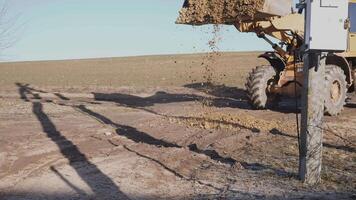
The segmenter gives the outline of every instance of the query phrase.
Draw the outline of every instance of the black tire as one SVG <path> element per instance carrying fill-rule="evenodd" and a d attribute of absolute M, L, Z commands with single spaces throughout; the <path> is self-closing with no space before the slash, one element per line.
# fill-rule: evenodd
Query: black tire
<path fill-rule="evenodd" d="M 345 103 L 346 105 L 347 91 L 347 84 L 346 77 L 343 70 L 339 67 L 335 65 L 326 65 L 326 70 L 325 74 L 326 86 L 327 90 L 325 94 L 325 114 L 332 116 L 335 116 L 341 113 L 344 108 Z"/>
<path fill-rule="evenodd" d="M 270 103 L 271 98 L 267 90 L 268 86 L 275 81 L 276 72 L 274 68 L 271 66 L 258 66 L 250 73 L 248 78 L 247 79 L 246 88 L 249 99 L 252 106 L 257 109 L 264 109 L 268 107 Z"/>

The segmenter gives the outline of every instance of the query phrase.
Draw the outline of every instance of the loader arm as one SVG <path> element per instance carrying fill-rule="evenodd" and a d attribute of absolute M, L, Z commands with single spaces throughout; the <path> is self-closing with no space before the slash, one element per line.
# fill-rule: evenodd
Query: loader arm
<path fill-rule="evenodd" d="M 269 42 L 272 46 L 281 56 L 285 58 L 288 63 L 288 52 L 280 47 L 270 42 L 271 41 L 266 38 L 262 35 L 268 35 L 284 43 L 288 46 L 293 48 L 297 48 L 301 45 L 299 41 L 303 41 L 304 35 L 304 16 L 297 13 L 293 13 L 288 15 L 280 17 L 271 17 L 263 19 L 242 21 L 237 22 L 233 25 L 241 32 L 255 32 L 258 36 L 263 38 Z"/>
<path fill-rule="evenodd" d="M 231 0 L 227 1 L 221 0 L 185 0 L 183 7 L 180 12 L 179 16 L 176 23 L 181 24 L 193 25 L 216 24 L 234 25 L 241 32 L 252 32 L 256 33 L 258 37 L 263 39 L 268 42 L 285 61 L 287 64 L 294 60 L 293 54 L 293 50 L 300 48 L 303 44 L 304 30 L 304 16 L 301 14 L 293 13 L 293 0 L 256 0 L 252 1 L 240 0 Z M 280 43 L 276 44 L 267 36 L 273 37 L 280 41 Z"/>
<path fill-rule="evenodd" d="M 304 16 L 300 14 L 294 13 L 286 16 L 280 17 L 273 17 L 267 18 L 263 20 L 259 20 L 253 21 L 253 20 L 238 22 L 234 26 L 241 32 L 254 32 L 258 34 L 262 32 L 275 38 L 286 43 L 291 44 L 296 36 L 303 38 L 304 36 Z"/>

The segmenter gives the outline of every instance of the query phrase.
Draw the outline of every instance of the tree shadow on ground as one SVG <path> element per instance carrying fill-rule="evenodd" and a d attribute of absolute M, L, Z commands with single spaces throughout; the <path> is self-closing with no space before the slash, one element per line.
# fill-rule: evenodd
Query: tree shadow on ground
<path fill-rule="evenodd" d="M 121 198 L 127 199 L 127 196 L 121 192 L 119 188 L 111 178 L 104 174 L 95 164 L 90 161 L 85 154 L 83 154 L 75 144 L 63 135 L 58 130 L 53 122 L 50 118 L 45 112 L 43 108 L 43 104 L 41 102 L 35 101 L 30 97 L 32 96 L 36 97 L 36 99 L 40 98 L 39 94 L 35 94 L 34 92 L 38 92 L 45 93 L 42 91 L 33 89 L 27 84 L 16 83 L 21 97 L 25 101 L 32 103 L 32 111 L 35 116 L 39 122 L 44 132 L 49 139 L 51 139 L 54 144 L 56 144 L 59 149 L 61 154 L 69 161 L 69 165 L 74 169 L 81 178 L 90 188 L 93 192 L 95 197 L 99 198 L 110 195 L 112 199 L 116 199 Z M 85 163 L 85 167 L 81 167 L 76 163 Z M 105 186 L 105 191 L 100 190 L 100 185 Z M 95 177 L 89 177 L 89 170 Z M 69 184 L 70 187 L 73 188 L 73 184 Z M 79 193 L 83 193 L 82 191 Z"/>
<path fill-rule="evenodd" d="M 156 104 L 172 103 L 179 102 L 186 102 L 207 99 L 207 97 L 197 95 L 183 94 L 171 94 L 164 92 L 158 92 L 152 96 L 146 97 L 141 97 L 133 95 L 116 93 L 111 94 L 99 93 L 93 93 L 95 100 L 100 101 L 104 101 L 117 103 L 117 105 L 131 108 L 145 111 L 159 116 L 181 120 L 196 121 L 202 121 L 212 123 L 216 123 L 244 129 L 257 133 L 261 131 L 256 128 L 247 127 L 241 124 L 228 122 L 220 120 L 214 120 L 196 117 L 175 116 L 171 116 L 157 112 L 146 107 L 152 106 Z M 233 165 L 238 162 L 246 169 L 254 171 L 258 171 L 269 170 L 273 171 L 276 175 L 284 177 L 292 177 L 297 178 L 297 174 L 295 173 L 288 172 L 283 169 L 278 169 L 268 165 L 257 163 L 249 163 L 242 161 L 238 161 L 230 157 L 223 157 L 219 155 L 217 151 L 208 149 L 198 149 L 196 144 L 191 144 L 187 147 L 192 151 L 209 156 L 212 159 L 226 164 Z M 237 90 L 241 95 L 232 94 L 227 96 L 230 98 L 240 98 L 238 97 L 245 98 L 242 90 Z M 106 117 L 101 115 L 101 116 L 96 113 L 92 116 L 98 117 L 102 121 L 107 121 Z M 214 96 L 214 98 L 208 98 L 213 100 L 214 104 L 219 101 L 226 101 L 226 98 L 221 98 L 217 100 Z M 226 89 L 231 92 L 237 92 L 232 88 Z M 218 91 L 209 94 L 214 94 L 218 95 Z M 114 124 L 110 119 L 108 124 Z M 219 94 L 220 97 L 224 96 L 224 94 Z M 219 86 L 215 88 L 218 89 L 223 86 Z M 236 102 L 241 100 L 231 100 Z M 244 105 L 240 107 L 246 108 Z M 132 131 L 135 132 L 136 130 Z"/>
<path fill-rule="evenodd" d="M 121 106 L 139 109 L 158 115 L 168 117 L 146 108 L 145 107 L 157 104 L 179 102 L 186 102 L 198 100 L 205 98 L 197 95 L 177 94 L 171 94 L 163 92 L 158 92 L 154 95 L 149 97 L 138 97 L 133 95 L 121 94 L 117 93 L 111 94 L 94 93 L 95 100 L 102 101 L 114 102 Z M 136 143 L 143 143 L 157 147 L 176 148 L 187 148 L 183 146 L 163 140 L 157 139 L 147 133 L 140 131 L 133 127 L 116 123 L 103 115 L 89 109 L 84 105 L 80 105 L 78 106 L 70 106 L 81 112 L 92 117 L 101 123 L 115 128 L 117 134 L 126 138 Z M 271 166 L 258 163 L 249 163 L 242 161 L 238 161 L 230 157 L 222 157 L 215 149 L 199 149 L 196 144 L 191 144 L 186 147 L 191 151 L 196 153 L 205 155 L 215 161 L 233 166 L 237 162 L 241 164 L 246 169 L 254 171 L 260 171 L 269 170 L 273 171 L 276 175 L 284 177 L 296 177 L 295 173 L 289 173 L 282 169 L 277 169 Z M 55 141 L 51 136 L 58 136 L 60 134 L 54 125 L 43 111 L 42 104 L 36 103 L 36 111 L 34 111 L 45 131 L 51 139 Z M 33 94 L 31 88 L 27 88 L 28 85 L 18 84 L 20 93 L 29 100 L 28 94 Z M 227 124 L 241 128 L 248 129 L 253 132 L 259 132 L 259 130 L 246 127 L 239 124 L 231 123 Z M 85 160 L 87 160 L 85 156 L 80 154 L 78 149 L 74 147 L 74 153 L 79 154 L 75 156 Z M 70 99 L 61 94 L 57 93 L 57 97 L 63 100 L 70 100 Z M 178 116 L 177 118 L 185 120 L 189 120 L 191 119 L 183 116 Z M 70 160 L 70 153 L 61 152 Z M 220 123 L 225 123 L 219 120 L 213 122 Z M 61 102 L 60 106 L 68 106 Z M 163 163 L 160 164 L 165 167 Z M 193 120 L 199 120 L 198 118 Z"/>
<path fill-rule="evenodd" d="M 60 149 L 62 154 L 69 160 L 70 164 L 77 172 L 80 176 L 91 188 L 97 196 L 100 192 L 97 188 L 98 180 L 108 186 L 118 196 L 123 196 L 119 189 L 111 179 L 104 174 L 92 163 L 86 157 L 76 146 L 59 132 L 49 117 L 44 111 L 42 103 L 35 101 L 42 98 L 37 94 L 32 92 L 46 92 L 39 90 L 32 89 L 28 84 L 17 83 L 21 98 L 33 104 L 33 112 L 41 124 L 44 131 L 51 140 L 56 143 Z M 108 94 L 94 93 L 96 100 L 101 101 L 115 102 L 121 105 L 133 108 L 146 109 L 145 107 L 152 106 L 156 104 L 196 101 L 206 98 L 198 95 L 176 94 L 171 94 L 163 92 L 159 92 L 150 97 L 139 97 L 131 95 L 121 94 Z M 82 105 L 73 107 L 81 112 L 94 118 L 101 123 L 115 127 L 117 134 L 126 138 L 136 143 L 143 143 L 157 147 L 176 148 L 186 148 L 175 143 L 155 138 L 147 133 L 140 131 L 133 127 L 116 123 L 110 119 L 103 115 L 87 108 L 85 105 Z M 238 162 L 246 169 L 255 171 L 266 170 L 272 170 L 276 175 L 284 177 L 296 177 L 296 175 L 291 173 L 286 172 L 282 169 L 276 169 L 270 166 L 258 163 L 249 163 L 241 161 L 237 161 L 233 158 L 220 156 L 218 152 L 212 149 L 199 149 L 196 144 L 191 144 L 187 146 L 190 151 L 205 155 L 216 161 L 231 165 Z M 90 171 L 95 171 L 98 175 L 98 179 L 94 181 L 88 177 L 86 172 L 80 171 L 82 169 L 73 164 L 78 161 L 84 162 L 90 169 Z M 173 170 L 168 168 L 165 164 L 146 155 L 143 155 L 133 149 L 126 146 L 127 150 L 134 152 L 138 155 L 151 160 L 174 173 L 178 176 L 184 177 Z M 64 177 L 55 169 L 50 169 L 72 188 L 79 193 L 83 192 L 70 183 L 68 180 L 63 180 Z M 273 134 L 277 134 L 289 137 L 294 137 L 276 130 L 272 130 Z M 63 100 L 70 100 L 70 99 L 58 93 L 57 97 Z M 239 98 L 243 96 L 235 96 L 226 94 L 227 98 Z M 221 98 L 225 98 L 223 94 L 214 94 Z M 156 113 L 155 112 L 147 109 L 148 112 Z M 260 198 L 264 199 L 269 199 L 265 196 Z M 69 106 L 64 104 L 61 106 Z M 183 199 L 190 199 L 188 197 Z"/>
<path fill-rule="evenodd" d="M 114 122 L 108 118 L 87 108 L 83 105 L 80 105 L 76 107 L 76 108 L 83 113 L 88 115 L 92 117 L 101 123 L 107 125 L 111 126 L 115 128 L 117 134 L 131 140 L 136 143 L 143 143 L 156 146 L 159 147 L 180 147 L 178 145 L 161 140 L 155 138 L 144 132 L 138 131 L 137 129 L 130 126 L 124 125 L 119 124 Z"/>
<path fill-rule="evenodd" d="M 118 135 L 123 136 L 131 140 L 136 143 L 144 143 L 149 145 L 153 145 L 159 147 L 163 147 L 186 148 L 180 145 L 159 139 L 153 137 L 147 133 L 139 131 L 135 128 L 128 126 L 119 124 L 114 122 L 110 119 L 103 115 L 93 111 L 87 108 L 83 105 L 76 107 L 82 112 L 87 114 L 103 124 L 111 126 L 115 128 Z M 258 171 L 269 170 L 273 171 L 277 175 L 283 177 L 297 177 L 296 173 L 291 173 L 286 171 L 282 169 L 277 169 L 271 166 L 258 163 L 250 163 L 242 161 L 238 161 L 230 157 L 224 157 L 219 154 L 216 150 L 212 149 L 199 149 L 197 144 L 191 144 L 187 146 L 190 151 L 207 156 L 212 160 L 232 166 L 238 162 L 246 169 L 254 171 Z"/>
<path fill-rule="evenodd" d="M 153 145 L 157 147 L 176 148 L 183 148 L 183 147 L 177 144 L 166 141 L 159 139 L 157 139 L 153 137 L 147 133 L 139 131 L 137 129 L 130 126 L 124 125 L 119 124 L 114 122 L 110 119 L 103 115 L 93 111 L 87 108 L 83 105 L 81 105 L 77 107 L 81 112 L 86 114 L 92 117 L 103 124 L 111 126 L 115 128 L 118 135 L 125 137 L 136 143 L 144 143 L 149 145 Z M 232 165 L 236 161 L 231 158 L 227 158 L 220 156 L 215 150 L 214 153 L 208 153 L 200 150 L 196 148 L 192 149 L 189 149 L 192 151 L 203 154 L 211 158 L 212 159 L 223 163 Z"/>

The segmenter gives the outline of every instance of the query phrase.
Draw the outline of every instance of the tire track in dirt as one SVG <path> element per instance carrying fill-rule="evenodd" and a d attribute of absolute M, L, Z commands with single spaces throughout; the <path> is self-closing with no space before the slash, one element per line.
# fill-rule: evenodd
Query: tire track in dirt
<path fill-rule="evenodd" d="M 17 160 L 11 165 L 9 169 L 11 169 L 11 173 L 10 174 L 10 170 L 6 173 L 2 175 L 1 179 L 3 183 L 11 183 L 11 185 L 1 185 L 0 183 L 2 190 L 6 190 L 13 187 L 29 178 L 33 177 L 37 175 L 44 169 L 61 160 L 61 158 L 57 157 L 53 157 L 53 156 L 57 155 L 53 153 L 49 153 L 45 155 L 40 155 L 33 157 L 24 158 L 25 160 L 22 159 L 22 162 L 26 162 L 28 163 L 24 163 L 18 164 L 15 162 L 21 162 L 21 161 Z"/>

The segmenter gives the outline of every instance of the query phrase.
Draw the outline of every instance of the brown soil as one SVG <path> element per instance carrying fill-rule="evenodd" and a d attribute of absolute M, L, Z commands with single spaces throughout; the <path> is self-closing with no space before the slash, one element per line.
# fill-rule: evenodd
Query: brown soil
<path fill-rule="evenodd" d="M 265 0 L 208 0 L 210 1 L 202 0 L 186 0 L 183 7 L 180 12 L 176 23 L 181 24 L 199 25 L 206 24 L 233 24 L 238 21 L 247 17 L 253 19 L 258 10 L 262 8 L 264 4 Z"/>
<path fill-rule="evenodd" d="M 298 163 L 298 146 L 295 125 L 294 104 L 285 99 L 274 110 L 253 110 L 247 102 L 244 90 L 241 86 L 246 75 L 258 62 L 253 58 L 257 55 L 246 54 L 222 54 L 216 61 L 216 73 L 228 73 L 227 79 L 208 84 L 197 82 L 191 83 L 190 77 L 181 77 L 176 74 L 190 74 L 199 78 L 198 74 L 206 69 L 196 59 L 203 59 L 203 55 L 163 56 L 74 61 L 15 63 L 1 64 L 0 113 L 0 199 L 10 200 L 65 199 L 340 199 L 355 199 L 356 177 L 356 137 L 355 96 L 348 104 L 344 112 L 338 117 L 325 117 L 322 184 L 314 187 L 303 186 L 297 179 Z M 202 99 L 210 99 L 209 115 L 200 103 Z M 116 76 L 109 86 L 107 81 Z M 135 69 L 147 70 L 145 74 Z M 151 78 L 146 77 L 148 69 Z M 165 76 L 169 81 L 161 80 Z M 44 77 L 46 72 L 50 78 Z"/>

